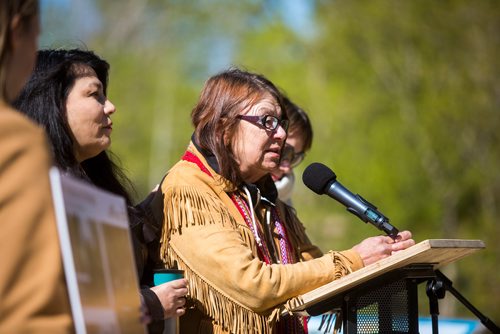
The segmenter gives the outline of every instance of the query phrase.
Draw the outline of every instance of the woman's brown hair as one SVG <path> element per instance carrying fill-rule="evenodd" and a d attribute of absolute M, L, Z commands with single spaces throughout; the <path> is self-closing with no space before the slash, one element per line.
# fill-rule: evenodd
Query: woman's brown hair
<path fill-rule="evenodd" d="M 302 138 L 303 142 L 303 152 L 307 152 L 311 148 L 312 144 L 313 136 L 313 132 L 311 123 L 307 114 L 304 110 L 291 101 L 287 96 L 283 94 L 283 101 L 285 108 L 286 113 L 289 120 L 289 127 L 288 132 L 289 134 L 296 133 Z"/>
<path fill-rule="evenodd" d="M 238 119 L 235 117 L 266 96 L 270 96 L 276 100 L 282 110 L 284 110 L 281 94 L 274 84 L 262 75 L 245 71 L 237 68 L 232 68 L 210 77 L 203 88 L 198 102 L 191 114 L 192 122 L 195 128 L 194 137 L 197 144 L 204 150 L 211 152 L 217 159 L 220 175 L 236 185 L 240 185 L 243 181 L 231 147 L 231 140 L 234 136 Z M 286 119 L 284 111 L 281 116 Z M 224 138 L 230 138 L 226 143 Z"/>

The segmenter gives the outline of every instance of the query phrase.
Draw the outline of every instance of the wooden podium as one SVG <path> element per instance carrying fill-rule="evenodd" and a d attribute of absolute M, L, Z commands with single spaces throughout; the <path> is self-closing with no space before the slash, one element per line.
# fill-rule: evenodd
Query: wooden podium
<path fill-rule="evenodd" d="M 434 278 L 436 269 L 485 248 L 484 242 L 480 240 L 436 239 L 430 239 L 421 242 L 405 250 L 365 267 L 346 276 L 290 300 L 284 305 L 282 315 L 291 313 L 303 315 L 316 315 L 335 310 L 341 311 L 344 334 L 391 333 L 418 333 L 418 314 L 417 285 L 426 280 Z"/>

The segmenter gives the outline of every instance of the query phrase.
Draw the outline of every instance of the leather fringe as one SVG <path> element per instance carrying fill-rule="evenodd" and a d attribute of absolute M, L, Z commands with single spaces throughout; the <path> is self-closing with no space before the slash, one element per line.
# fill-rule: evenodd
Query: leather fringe
<path fill-rule="evenodd" d="M 336 280 L 352 272 L 352 271 L 348 265 L 349 261 L 345 256 L 338 252 L 330 251 L 329 254 L 331 255 L 332 261 L 334 265 L 334 280 Z M 289 299 L 284 305 L 284 309 L 290 314 L 292 314 L 292 309 L 295 309 L 303 305 L 304 302 L 300 296 Z"/>
<path fill-rule="evenodd" d="M 212 286 L 196 273 L 192 271 L 172 249 L 168 249 L 166 262 L 167 266 L 172 266 L 177 265 L 178 268 L 184 270 L 189 282 L 189 297 L 195 301 L 195 307 L 208 316 L 213 319 L 216 325 L 209 329 L 214 330 L 214 334 L 228 332 L 238 334 L 254 333 L 259 334 L 271 334 L 274 323 L 277 319 L 276 314 L 278 310 L 274 310 L 271 315 L 262 315 L 258 314 L 229 298 L 223 292 Z"/>
<path fill-rule="evenodd" d="M 352 267 L 347 264 L 352 264 L 350 260 L 341 253 L 340 252 L 330 251 L 329 254 L 331 255 L 335 270 L 335 275 L 334 280 L 340 279 L 341 278 L 351 273 L 352 273 L 352 269 L 350 268 Z"/>
<path fill-rule="evenodd" d="M 187 187 L 177 188 L 173 191 L 167 190 L 166 195 L 167 200 L 164 209 L 165 217 L 160 254 L 163 261 L 167 267 L 177 267 L 184 270 L 189 282 L 189 294 L 195 303 L 195 307 L 213 319 L 215 324 L 210 330 L 215 332 L 242 334 L 246 333 L 271 334 L 274 323 L 273 317 L 258 314 L 229 298 L 223 292 L 212 286 L 196 273 L 189 268 L 182 259 L 168 244 L 171 235 L 175 233 L 182 234 L 182 229 L 191 226 L 204 225 L 213 223 L 230 224 L 241 232 L 241 228 L 221 201 L 212 194 L 200 192 L 199 188 L 185 186 Z M 242 233 L 251 245 L 248 233 Z M 276 310 L 271 313 L 276 314 Z"/>
<path fill-rule="evenodd" d="M 165 218 L 164 222 L 162 240 L 162 254 L 164 251 L 164 247 L 168 242 L 172 234 L 177 233 L 182 234 L 182 229 L 191 226 L 204 225 L 214 223 L 227 224 L 229 221 L 234 227 L 238 226 L 235 220 L 231 215 L 228 210 L 222 202 L 211 194 L 207 192 L 200 192 L 198 187 L 185 186 L 174 190 L 167 190 L 165 196 L 169 200 L 165 202 L 164 211 Z"/>

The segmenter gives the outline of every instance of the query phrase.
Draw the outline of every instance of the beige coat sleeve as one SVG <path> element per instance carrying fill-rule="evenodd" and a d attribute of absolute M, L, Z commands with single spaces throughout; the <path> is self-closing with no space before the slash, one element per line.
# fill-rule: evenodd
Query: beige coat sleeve
<path fill-rule="evenodd" d="M 0 264 L 0 333 L 67 333 L 72 331 L 71 315 L 63 276 L 60 252 L 48 177 L 48 170 L 50 162 L 43 132 L 18 113 L 4 108 L 0 112 Z"/>
<path fill-rule="evenodd" d="M 309 291 L 345 275 L 350 271 L 349 266 L 354 265 L 348 258 L 354 255 L 349 252 L 344 253 L 330 253 L 312 260 L 288 265 L 268 265 L 253 256 L 250 250 L 236 230 L 216 224 L 203 226 L 195 226 L 185 229 L 182 235 L 175 235 L 170 242 L 173 249 L 194 272 L 231 299 L 259 314 L 280 304 L 291 298 Z"/>
<path fill-rule="evenodd" d="M 281 265 L 277 264 L 267 265 L 254 255 L 255 243 L 252 237 L 245 237 L 246 226 L 241 228 L 241 218 L 228 209 L 228 203 L 214 185 L 208 185 L 208 177 L 175 171 L 170 173 L 164 189 L 167 216 L 165 221 L 170 221 L 170 228 L 175 227 L 168 244 L 175 257 L 204 282 L 232 300 L 257 313 L 265 312 L 293 297 L 316 288 L 361 267 L 359 256 L 354 251 L 332 252 L 315 259 L 295 264 Z M 191 194 L 188 200 L 178 201 L 179 194 Z M 202 212 L 203 217 L 211 217 L 200 223 L 196 218 Z M 232 221 L 226 217 L 234 217 Z M 193 192 L 198 195 L 193 198 Z"/>

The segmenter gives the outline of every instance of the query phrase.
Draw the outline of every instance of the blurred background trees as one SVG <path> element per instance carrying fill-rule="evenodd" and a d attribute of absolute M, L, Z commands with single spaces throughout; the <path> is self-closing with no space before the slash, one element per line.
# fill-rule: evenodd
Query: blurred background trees
<path fill-rule="evenodd" d="M 207 1 L 155 0 L 106 1 L 102 0 L 41 0 L 43 33 L 40 47 L 84 47 L 95 51 L 111 63 L 109 97 L 117 107 L 112 147 L 137 187 L 137 201 L 145 196 L 183 153 L 192 132 L 189 116 L 204 82 L 212 74 L 233 65 L 264 74 L 310 114 L 315 133 L 312 150 L 297 171 L 298 180 L 307 163 L 318 161 L 331 167 L 344 185 L 376 204 L 398 229 L 411 229 L 417 241 L 433 238 L 482 239 L 488 248 L 444 269 L 460 292 L 498 324 L 500 320 L 500 280 L 496 268 L 500 254 L 498 214 L 500 206 L 500 134 L 500 1 L 431 0 L 411 1 L 215 0 Z M 316 196 L 298 181 L 294 203 L 313 240 L 325 250 L 346 248 L 378 231 L 358 220 L 329 198 Z M 449 296 L 442 315 L 474 317 Z M 426 315 L 427 307 L 419 311 Z"/>

